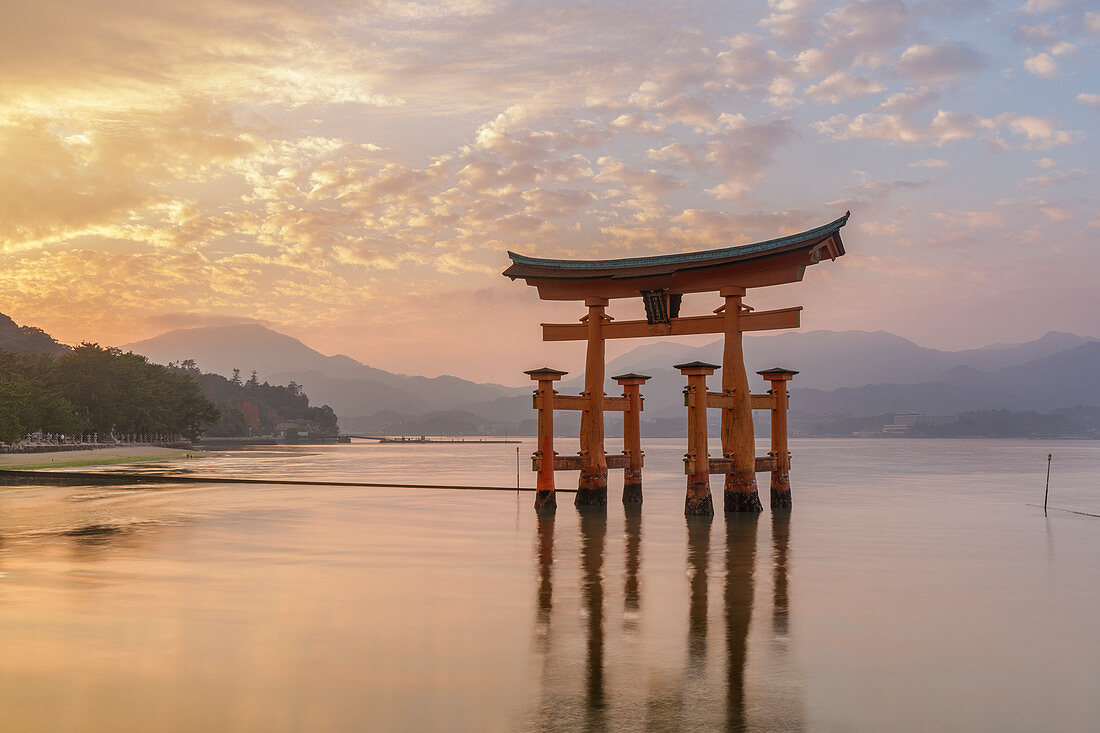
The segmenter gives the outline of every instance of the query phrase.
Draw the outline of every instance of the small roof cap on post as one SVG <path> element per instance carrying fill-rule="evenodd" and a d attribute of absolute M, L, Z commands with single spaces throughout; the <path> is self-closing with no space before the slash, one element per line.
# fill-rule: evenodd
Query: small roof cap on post
<path fill-rule="evenodd" d="M 560 380 L 562 376 L 568 374 L 568 372 L 554 369 L 547 367 L 543 367 L 538 369 L 526 370 L 524 373 L 530 376 L 532 380 L 546 380 L 555 381 Z"/>
<path fill-rule="evenodd" d="M 621 383 L 629 381 L 639 383 L 643 383 L 652 377 L 635 373 L 634 373 L 628 373 L 611 377 L 614 381 Z"/>
<path fill-rule="evenodd" d="M 699 361 L 690 362 L 674 365 L 674 368 L 679 370 L 685 375 L 699 374 L 708 375 L 721 368 L 719 365 L 712 364 Z"/>
<path fill-rule="evenodd" d="M 789 380 L 795 375 L 799 374 L 799 371 L 778 367 L 774 367 L 772 368 L 758 371 L 757 373 L 766 379 L 773 380 Z"/>

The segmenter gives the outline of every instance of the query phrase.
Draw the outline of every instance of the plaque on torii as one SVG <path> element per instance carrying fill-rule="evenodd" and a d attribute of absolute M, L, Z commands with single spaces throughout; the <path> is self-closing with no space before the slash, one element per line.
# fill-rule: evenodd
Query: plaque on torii
<path fill-rule="evenodd" d="M 536 287 L 542 300 L 583 301 L 588 313 L 575 324 L 542 324 L 544 341 L 587 341 L 583 394 L 576 396 L 558 395 L 552 385 L 566 373 L 546 367 L 526 372 L 536 381 L 535 406 L 538 411 L 538 445 L 532 461 L 537 474 L 535 509 L 545 512 L 556 508 L 554 470 L 580 470 L 576 505 L 606 505 L 608 468 L 625 469 L 623 502 L 641 502 L 640 388 L 648 377 L 632 374 L 614 377 L 625 389 L 621 398 L 604 395 L 606 339 L 721 334 L 725 337 L 721 366 L 695 362 L 676 366 L 689 378 L 684 397 L 689 410 L 689 450 L 684 462 L 688 480 L 685 508 L 686 514 L 713 514 L 709 474 L 724 474 L 724 508 L 725 512 L 762 511 L 755 474 L 759 471 L 771 472 L 771 506 L 790 507 L 789 462 L 786 425 L 787 383 L 796 372 L 779 367 L 759 373 L 772 385 L 767 394 L 751 395 L 742 351 L 743 332 L 800 327 L 801 306 L 758 312 L 742 303 L 748 289 L 801 281 L 807 267 L 845 254 L 840 232 L 850 213 L 831 223 L 801 233 L 757 243 L 689 253 L 606 260 L 568 260 L 535 258 L 508 252 L 513 264 L 502 273 Z M 580 455 L 573 457 L 557 456 L 553 449 L 553 411 L 564 409 L 581 410 Z M 624 411 L 624 454 L 608 456 L 604 448 L 604 411 Z M 772 445 L 768 457 L 756 458 L 752 409 L 768 409 L 772 416 Z M 724 302 L 709 315 L 680 315 L 682 295 L 716 291 Z M 615 321 L 605 313 L 611 299 L 642 298 L 646 312 L 646 320 Z M 710 459 L 706 447 L 706 408 L 721 408 L 721 459 Z M 722 392 L 706 392 L 706 376 L 721 368 Z"/>

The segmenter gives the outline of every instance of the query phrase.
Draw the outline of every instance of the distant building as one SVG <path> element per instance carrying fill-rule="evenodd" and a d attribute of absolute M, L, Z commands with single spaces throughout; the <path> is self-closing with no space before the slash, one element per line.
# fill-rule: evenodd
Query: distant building
<path fill-rule="evenodd" d="M 321 432 L 322 428 L 320 423 L 313 421 L 301 419 L 289 420 L 278 423 L 275 427 L 275 432 L 276 438 L 283 439 L 295 436 L 299 438 L 304 438 Z"/>
<path fill-rule="evenodd" d="M 928 415 L 914 412 L 893 415 L 893 422 L 882 427 L 882 432 L 887 435 L 902 435 L 910 433 L 914 425 L 947 425 L 957 421 L 958 417 L 954 415 Z"/>

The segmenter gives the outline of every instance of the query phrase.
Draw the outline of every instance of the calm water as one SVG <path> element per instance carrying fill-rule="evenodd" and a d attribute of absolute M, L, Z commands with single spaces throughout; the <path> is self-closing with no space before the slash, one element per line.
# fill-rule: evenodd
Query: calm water
<path fill-rule="evenodd" d="M 537 520 L 528 493 L 217 485 L 0 488 L 0 731 L 110 731 L 621 730 L 1097 730 L 1100 718 L 1100 519 L 1040 509 L 1047 452 L 1055 453 L 1051 504 L 1100 514 L 1100 442 L 794 440 L 794 513 L 685 521 L 680 440 L 649 440 L 644 509 L 630 516 L 614 500 L 604 515 L 579 515 L 564 494 L 555 519 Z M 351 446 L 270 450 L 170 464 L 169 469 L 201 474 L 515 486 L 515 446 Z M 532 482 L 524 444 L 524 486 Z"/>

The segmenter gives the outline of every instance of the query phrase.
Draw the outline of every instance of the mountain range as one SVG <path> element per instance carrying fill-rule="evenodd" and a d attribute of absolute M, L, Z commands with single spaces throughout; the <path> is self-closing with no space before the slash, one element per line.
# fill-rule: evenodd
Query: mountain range
<path fill-rule="evenodd" d="M 20 326 L 8 316 L 0 313 L 0 349 L 12 352 L 26 354 L 36 353 L 58 356 L 69 351 L 69 347 L 59 343 L 41 329 L 30 326 Z"/>
<path fill-rule="evenodd" d="M 344 429 L 352 431 L 375 427 L 368 418 L 381 413 L 383 419 L 392 420 L 394 415 L 412 417 L 434 412 L 460 410 L 471 404 L 489 403 L 499 398 L 525 394 L 529 390 L 466 380 L 451 376 L 429 377 L 396 374 L 368 366 L 344 355 L 325 356 L 296 339 L 258 324 L 243 324 L 174 330 L 124 347 L 160 363 L 193 359 L 201 370 L 228 375 L 236 368 L 246 375 L 254 369 L 260 378 L 277 384 L 297 383 L 301 385 L 313 404 L 328 404 L 335 410 Z"/>
<path fill-rule="evenodd" d="M 745 337 L 745 353 L 753 390 L 764 390 L 763 382 L 751 372 L 778 365 L 801 371 L 792 384 L 792 413 L 874 415 L 895 412 L 949 414 L 978 409 L 1030 409 L 1043 411 L 1083 404 L 1100 404 L 1100 341 L 1054 330 L 1033 341 L 952 352 L 924 347 L 885 331 L 809 331 Z M 330 404 L 345 430 L 431 431 L 433 421 L 450 425 L 480 424 L 486 430 L 508 429 L 532 418 L 529 388 L 475 382 L 451 376 L 427 377 L 393 374 L 342 355 L 326 356 L 293 338 L 256 324 L 180 329 L 124 347 L 163 363 L 193 358 L 201 369 L 226 374 L 236 367 L 276 383 L 300 383 L 314 404 Z M 721 363 L 721 340 L 699 347 L 668 341 L 644 344 L 608 363 L 607 375 L 633 371 L 652 376 L 645 388 L 647 420 L 681 417 L 683 377 L 670 365 L 695 359 Z M 560 385 L 561 392 L 580 392 L 584 375 L 578 374 Z M 609 379 L 605 390 L 612 395 L 619 389 Z M 711 388 L 719 389 L 719 376 L 715 376 Z"/>

